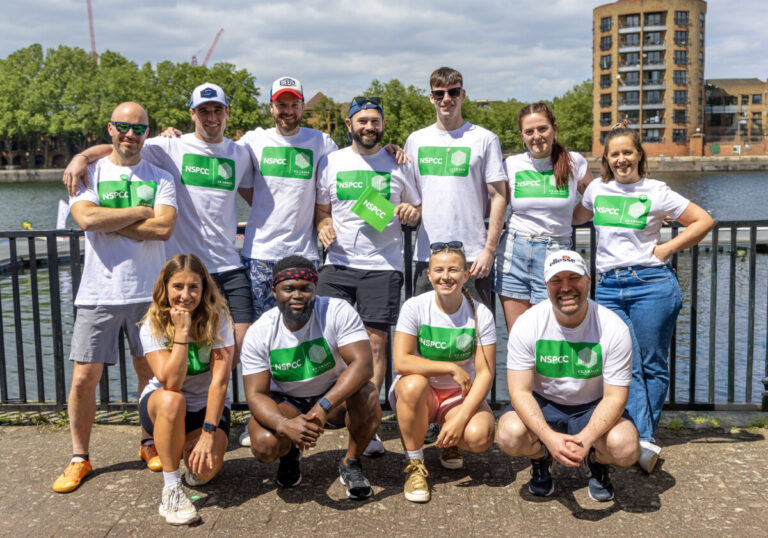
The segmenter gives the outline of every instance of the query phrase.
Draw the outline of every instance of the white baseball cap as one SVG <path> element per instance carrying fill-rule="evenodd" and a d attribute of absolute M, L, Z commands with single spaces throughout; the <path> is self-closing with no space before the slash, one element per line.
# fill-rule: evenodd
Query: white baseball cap
<path fill-rule="evenodd" d="M 270 92 L 270 101 L 275 101 L 281 94 L 288 93 L 292 94 L 303 101 L 304 99 L 303 89 L 299 80 L 293 77 L 287 76 L 276 79 L 273 83 Z"/>
<path fill-rule="evenodd" d="M 202 104 L 209 102 L 217 102 L 225 106 L 229 106 L 224 90 L 219 85 L 207 82 L 198 86 L 193 90 L 189 105 L 191 109 L 195 109 Z"/>
<path fill-rule="evenodd" d="M 588 275 L 588 270 L 585 261 L 578 252 L 570 250 L 559 250 L 551 253 L 546 257 L 544 267 L 544 276 L 545 282 L 549 282 L 552 277 L 561 272 L 568 271 L 583 275 Z"/>

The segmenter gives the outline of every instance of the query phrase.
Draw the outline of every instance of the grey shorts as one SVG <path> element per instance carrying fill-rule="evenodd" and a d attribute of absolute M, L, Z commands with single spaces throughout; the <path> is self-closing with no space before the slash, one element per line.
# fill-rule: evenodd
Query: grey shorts
<path fill-rule="evenodd" d="M 120 327 L 123 328 L 132 356 L 144 356 L 139 333 L 139 322 L 150 306 L 151 302 L 142 302 L 123 305 L 111 305 L 79 306 L 71 340 L 70 360 L 85 363 L 104 363 L 110 365 L 116 364 L 118 358 L 118 344 Z"/>

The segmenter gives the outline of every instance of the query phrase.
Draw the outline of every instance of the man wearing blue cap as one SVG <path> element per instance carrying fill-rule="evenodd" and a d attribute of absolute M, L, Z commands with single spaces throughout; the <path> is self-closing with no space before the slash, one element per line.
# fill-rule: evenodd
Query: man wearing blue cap
<path fill-rule="evenodd" d="M 195 131 L 181 136 L 161 136 L 148 139 L 142 149 L 141 157 L 172 174 L 176 185 L 178 216 L 174 232 L 165 249 L 166 259 L 180 253 L 193 253 L 202 260 L 226 297 L 234 323 L 236 345 L 235 360 L 239 358 L 239 349 L 247 328 L 253 320 L 250 285 L 235 244 L 237 222 L 236 215 L 236 198 L 239 187 L 252 187 L 254 170 L 249 150 L 224 136 L 230 109 L 224 90 L 218 85 L 207 82 L 193 89 L 188 109 L 195 125 Z M 72 193 L 80 177 L 87 183 L 86 165 L 109 152 L 110 145 L 99 145 L 88 149 L 74 158 L 64 172 L 64 183 Z"/>
<path fill-rule="evenodd" d="M 374 383 L 380 391 L 385 376 L 387 339 L 390 326 L 396 323 L 403 277 L 402 237 L 400 223 L 416 226 L 421 218 L 421 199 L 415 182 L 413 166 L 410 162 L 399 165 L 391 154 L 379 145 L 385 125 L 380 99 L 371 97 L 357 97 L 352 101 L 346 123 L 352 143 L 350 147 L 329 154 L 319 163 L 315 220 L 319 237 L 328 252 L 325 264 L 320 271 L 318 295 L 341 298 L 356 306 L 368 334 L 374 357 Z M 362 197 L 375 212 L 394 205 L 394 215 L 380 231 L 353 209 Z M 385 450 L 377 436 L 365 451 L 366 455 L 381 454 Z"/>

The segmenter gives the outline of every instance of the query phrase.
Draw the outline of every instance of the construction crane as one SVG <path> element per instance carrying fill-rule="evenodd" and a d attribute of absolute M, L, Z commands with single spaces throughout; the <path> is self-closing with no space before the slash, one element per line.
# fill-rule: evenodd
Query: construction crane
<path fill-rule="evenodd" d="M 98 55 L 96 51 L 95 41 L 94 26 L 93 20 L 91 0 L 87 0 L 87 6 L 89 22 L 90 33 L 90 37 L 92 53 L 94 61 L 98 64 Z"/>
<path fill-rule="evenodd" d="M 212 54 L 214 49 L 215 48 L 220 37 L 224 30 L 220 28 L 216 35 L 210 48 L 208 51 L 202 64 L 202 66 L 206 66 L 206 65 Z M 191 63 L 192 66 L 198 66 L 197 55 L 192 56 Z"/>

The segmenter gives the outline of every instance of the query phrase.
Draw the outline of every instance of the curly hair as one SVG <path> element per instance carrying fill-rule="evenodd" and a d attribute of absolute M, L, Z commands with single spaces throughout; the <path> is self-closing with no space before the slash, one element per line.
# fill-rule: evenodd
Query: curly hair
<path fill-rule="evenodd" d="M 229 318 L 229 312 L 226 301 L 204 265 L 195 254 L 178 254 L 168 260 L 161 270 L 154 287 L 152 297 L 152 303 L 140 323 L 148 322 L 152 333 L 155 337 L 173 341 L 175 330 L 170 315 L 170 307 L 167 290 L 168 282 L 172 276 L 181 271 L 189 271 L 199 276 L 202 284 L 201 299 L 193 314 L 190 329 L 190 339 L 199 345 L 211 345 L 216 341 L 223 342 L 223 337 L 218 333 L 222 315 Z"/>

